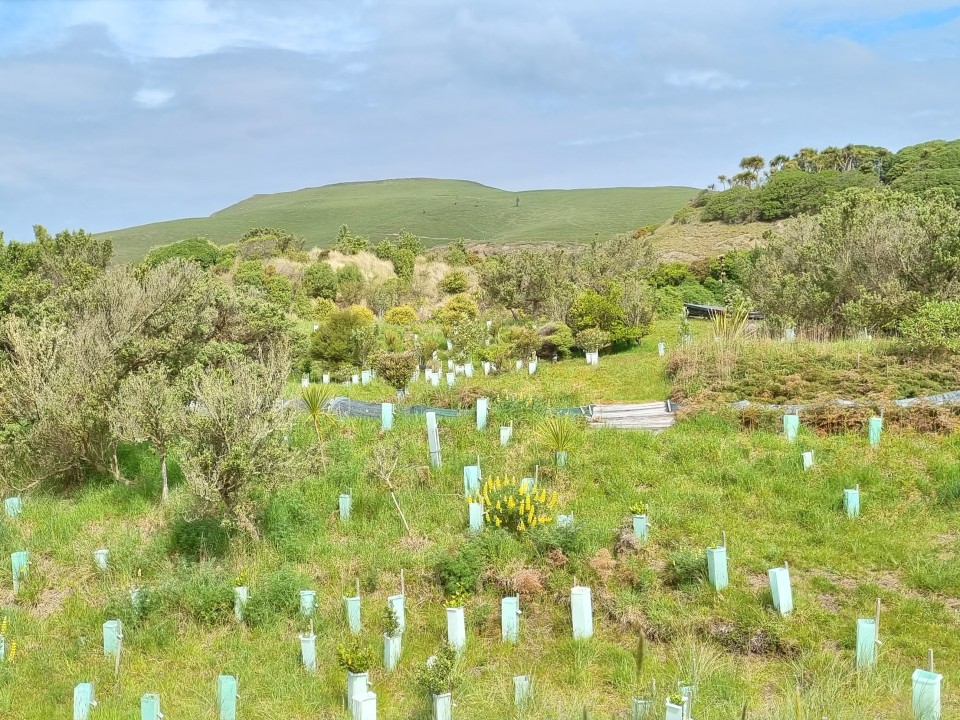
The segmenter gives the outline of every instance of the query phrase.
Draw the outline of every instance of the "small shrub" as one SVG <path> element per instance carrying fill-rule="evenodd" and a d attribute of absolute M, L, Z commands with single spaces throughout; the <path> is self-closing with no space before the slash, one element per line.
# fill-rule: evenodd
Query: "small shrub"
<path fill-rule="evenodd" d="M 309 266 L 304 273 L 302 282 L 304 290 L 310 297 L 317 298 L 336 299 L 339 281 L 336 273 L 327 262 L 316 262 Z"/>
<path fill-rule="evenodd" d="M 586 547 L 586 541 L 578 525 L 564 526 L 559 526 L 555 524 L 546 524 L 536 528 L 530 535 L 539 554 L 545 557 L 559 559 L 561 555 L 567 558 L 582 554 Z"/>
<path fill-rule="evenodd" d="M 217 625 L 232 619 L 234 598 L 233 584 L 223 571 L 204 564 L 188 567 L 181 566 L 179 576 L 173 585 L 161 589 L 161 602 L 168 608 L 174 607 L 189 616 L 198 623 L 205 625 Z"/>
<path fill-rule="evenodd" d="M 927 354 L 948 353 L 960 353 L 960 301 L 933 301 L 925 304 L 912 315 L 901 322 L 901 331 L 906 345 L 910 351 Z"/>
<path fill-rule="evenodd" d="M 577 333 L 574 339 L 576 346 L 587 352 L 596 352 L 610 344 L 611 340 L 610 334 L 597 328 L 588 328 Z"/>
<path fill-rule="evenodd" d="M 557 502 L 557 494 L 548 495 L 545 489 L 531 491 L 520 485 L 520 480 L 508 478 L 487 479 L 479 492 L 484 504 L 484 519 L 486 524 L 518 533 L 523 533 L 538 526 L 552 522 Z"/>
<path fill-rule="evenodd" d="M 354 336 L 354 330 L 374 326 L 375 320 L 373 313 L 365 307 L 355 305 L 344 309 L 334 311 L 327 320 L 312 336 L 311 345 L 311 357 L 331 363 L 344 363 L 359 364 L 358 349 Z"/>
<path fill-rule="evenodd" d="M 470 542 L 455 554 L 447 553 L 441 556 L 435 567 L 437 578 L 445 594 L 449 596 L 462 592 L 475 592 L 478 586 L 483 565 L 483 558 L 478 545 Z"/>
<path fill-rule="evenodd" d="M 360 302 L 362 298 L 365 285 L 365 279 L 362 273 L 356 265 L 348 264 L 339 269 L 337 273 L 338 291 L 337 295 L 340 301 L 344 303 L 354 304 Z"/>
<path fill-rule="evenodd" d="M 418 684 L 426 691 L 434 695 L 438 695 L 451 692 L 454 686 L 457 655 L 455 650 L 448 643 L 442 643 L 435 655 L 429 657 L 425 665 L 417 675 Z"/>
<path fill-rule="evenodd" d="M 344 670 L 353 673 L 365 673 L 371 668 L 375 660 L 375 656 L 372 649 L 369 645 L 363 644 L 359 638 L 355 638 L 346 644 L 340 644 L 337 648 L 337 657 L 338 665 Z"/>
<path fill-rule="evenodd" d="M 406 388 L 410 382 L 418 363 L 416 355 L 413 351 L 403 351 L 399 352 L 381 352 L 373 358 L 373 366 L 379 376 L 398 391 Z"/>
<path fill-rule="evenodd" d="M 537 332 L 541 339 L 541 343 L 536 352 L 540 357 L 551 358 L 555 356 L 560 360 L 567 359 L 570 355 L 574 340 L 572 332 L 566 324 L 558 322 L 548 324 L 540 328 Z"/>
<path fill-rule="evenodd" d="M 439 308 L 433 314 L 433 319 L 444 328 L 444 331 L 449 333 L 456 324 L 476 318 L 478 313 L 477 303 L 471 296 L 464 293 L 460 293 L 452 296 Z"/>
<path fill-rule="evenodd" d="M 388 323 L 397 325 L 406 326 L 414 324 L 417 318 L 415 309 L 407 305 L 400 305 L 389 309 L 385 314 L 384 320 Z"/>
<path fill-rule="evenodd" d="M 529 327 L 517 326 L 511 326 L 501 333 L 501 341 L 507 344 L 511 347 L 513 355 L 525 360 L 532 358 L 540 348 L 543 341 L 536 331 Z"/>
<path fill-rule="evenodd" d="M 465 292 L 469 287 L 469 278 L 466 272 L 462 270 L 456 269 L 447 272 L 441 280 L 439 284 L 440 289 L 448 294 L 455 294 Z"/>
<path fill-rule="evenodd" d="M 169 551 L 186 559 L 198 561 L 210 558 L 219 558 L 225 556 L 229 546 L 229 536 L 219 519 L 211 516 L 202 516 L 195 519 L 179 518 L 174 521 L 171 527 L 169 538 Z"/>

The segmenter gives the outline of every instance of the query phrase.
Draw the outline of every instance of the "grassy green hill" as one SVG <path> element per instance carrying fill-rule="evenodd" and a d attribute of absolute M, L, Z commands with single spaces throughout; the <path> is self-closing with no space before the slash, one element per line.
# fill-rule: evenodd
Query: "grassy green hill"
<path fill-rule="evenodd" d="M 405 179 L 330 185 L 284 193 L 255 196 L 203 218 L 189 218 L 162 222 L 102 233 L 112 237 L 117 261 L 138 260 L 152 247 L 201 234 L 218 243 L 235 242 L 245 230 L 257 226 L 281 227 L 306 237 L 308 247 L 332 243 L 341 224 L 346 223 L 354 234 L 367 235 L 375 240 L 404 228 L 424 238 L 427 245 L 440 244 L 459 237 L 475 242 L 575 242 L 591 238 L 596 233 L 605 236 L 664 221 L 698 192 L 690 187 L 615 188 L 511 192 L 461 180 Z"/>

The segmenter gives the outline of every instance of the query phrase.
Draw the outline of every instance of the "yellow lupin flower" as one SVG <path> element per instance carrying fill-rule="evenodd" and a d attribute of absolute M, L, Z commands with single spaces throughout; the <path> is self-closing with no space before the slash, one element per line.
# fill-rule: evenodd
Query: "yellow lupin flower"
<path fill-rule="evenodd" d="M 556 505 L 558 501 L 558 495 L 556 491 L 553 492 L 550 502 L 550 506 L 552 507 Z"/>
<path fill-rule="evenodd" d="M 513 496 L 508 496 L 507 507 L 510 509 L 512 509 L 517 505 Z"/>
<path fill-rule="evenodd" d="M 498 527 L 500 527 L 502 523 L 500 517 L 498 516 L 496 517 L 495 518 L 495 525 Z"/>
<path fill-rule="evenodd" d="M 538 502 L 541 503 L 545 503 L 547 496 L 545 488 L 544 490 L 541 490 L 541 492 L 538 497 Z"/>
<path fill-rule="evenodd" d="M 496 504 L 496 509 L 498 512 L 502 511 L 501 501 L 499 499 Z"/>
<path fill-rule="evenodd" d="M 12 663 L 15 659 L 17 651 L 17 641 L 11 641 L 10 648 L 7 660 L 7 662 Z"/>
<path fill-rule="evenodd" d="M 2 622 L 0 625 L 0 636 L 5 636 L 7 631 L 8 625 L 8 620 L 7 616 L 4 616 Z"/>

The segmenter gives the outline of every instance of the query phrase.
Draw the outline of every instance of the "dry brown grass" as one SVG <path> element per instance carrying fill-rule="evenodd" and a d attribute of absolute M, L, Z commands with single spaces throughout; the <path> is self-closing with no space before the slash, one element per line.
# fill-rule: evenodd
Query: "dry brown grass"
<path fill-rule="evenodd" d="M 758 222 L 741 224 L 726 224 L 718 222 L 701 222 L 696 219 L 686 224 L 678 224 L 668 220 L 653 233 L 652 240 L 662 262 L 690 262 L 701 258 L 712 257 L 730 250 L 751 248 L 763 242 L 763 233 L 767 230 L 777 227 L 777 223 Z"/>

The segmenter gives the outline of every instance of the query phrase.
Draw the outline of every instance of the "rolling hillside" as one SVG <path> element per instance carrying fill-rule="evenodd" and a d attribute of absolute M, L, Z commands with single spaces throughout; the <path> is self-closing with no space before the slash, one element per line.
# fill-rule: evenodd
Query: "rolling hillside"
<path fill-rule="evenodd" d="M 596 233 L 605 236 L 664 221 L 699 191 L 689 187 L 616 188 L 509 192 L 464 180 L 405 179 L 330 185 L 284 193 L 255 196 L 203 218 L 191 218 L 162 222 L 102 233 L 114 239 L 115 261 L 138 260 L 152 247 L 201 234 L 218 243 L 235 242 L 245 230 L 257 226 L 281 227 L 306 237 L 308 247 L 331 244 L 341 223 L 346 223 L 353 233 L 369 236 L 373 241 L 404 228 L 422 237 L 427 245 L 440 244 L 459 237 L 475 242 L 574 242 L 589 239 Z"/>

